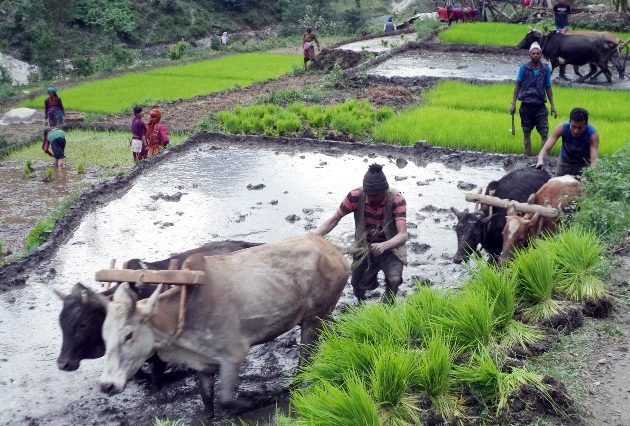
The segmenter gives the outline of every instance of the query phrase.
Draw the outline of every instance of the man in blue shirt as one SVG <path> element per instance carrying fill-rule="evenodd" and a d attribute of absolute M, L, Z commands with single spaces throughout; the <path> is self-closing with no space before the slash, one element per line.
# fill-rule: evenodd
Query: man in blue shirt
<path fill-rule="evenodd" d="M 570 113 L 570 120 L 556 127 L 538 155 L 538 159 L 536 167 L 542 167 L 545 155 L 546 156 L 560 137 L 562 140 L 562 146 L 556 169 L 556 176 L 571 175 L 577 175 L 581 173 L 584 166 L 596 164 L 598 157 L 599 137 L 595 128 L 588 123 L 588 112 L 582 108 L 574 108 Z"/>
<path fill-rule="evenodd" d="M 514 115 L 517 97 L 521 102 L 519 112 L 524 138 L 524 151 L 525 155 L 531 155 L 531 132 L 535 126 L 541 137 L 541 146 L 547 138 L 549 124 L 548 119 L 549 112 L 545 105 L 548 97 L 552 114 L 556 117 L 556 113 L 551 85 L 551 67 L 547 64 L 542 62 L 542 51 L 538 43 L 534 42 L 530 47 L 529 52 L 530 62 L 520 65 L 516 80 L 516 85 L 513 94 L 513 98 L 510 107 L 510 113 Z"/>

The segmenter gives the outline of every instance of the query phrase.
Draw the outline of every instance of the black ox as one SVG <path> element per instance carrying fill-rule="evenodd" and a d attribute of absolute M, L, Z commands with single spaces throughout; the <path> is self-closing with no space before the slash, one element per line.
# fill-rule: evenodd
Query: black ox
<path fill-rule="evenodd" d="M 554 30 L 544 34 L 536 30 L 530 30 L 518 45 L 519 48 L 529 48 L 533 42 L 538 42 L 541 46 L 544 57 L 551 62 L 552 71 L 560 65 L 560 77 L 566 79 L 564 69 L 567 64 L 575 66 L 576 74 L 581 76 L 578 82 L 582 82 L 589 78 L 595 79 L 602 71 L 608 82 L 612 83 L 612 75 L 608 66 L 609 61 L 615 59 L 615 65 L 623 79 L 623 70 L 619 63 L 618 44 L 605 37 L 594 35 L 583 35 L 567 34 Z M 590 65 L 590 72 L 583 76 L 577 71 L 577 67 L 586 64 Z"/>
<path fill-rule="evenodd" d="M 458 249 L 453 259 L 456 264 L 467 260 L 472 253 L 477 251 L 479 244 L 495 261 L 500 256 L 503 242 L 502 232 L 505 224 L 506 209 L 493 207 L 492 214 L 488 205 L 482 205 L 480 209 L 470 212 L 466 209 L 462 212 L 452 207 L 451 211 L 457 216 L 458 222 L 455 228 L 458 240 Z M 485 194 L 521 202 L 526 202 L 531 194 L 535 193 L 551 177 L 546 171 L 528 167 L 513 170 L 497 181 L 493 181 L 488 184 Z"/>
<path fill-rule="evenodd" d="M 58 368 L 65 371 L 73 371 L 79 368 L 81 360 L 101 358 L 105 353 L 105 344 L 102 338 L 101 330 L 106 316 L 105 306 L 100 299 L 106 298 L 110 301 L 118 285 L 103 292 L 97 293 L 80 283 L 76 283 L 70 294 L 57 293 L 63 301 L 63 307 L 59 317 L 59 321 L 62 331 L 62 346 L 57 362 Z M 207 243 L 202 246 L 173 256 L 167 259 L 154 262 L 145 262 L 139 259 L 132 259 L 124 263 L 127 269 L 168 269 L 171 259 L 177 259 L 180 267 L 186 259 L 193 254 L 212 255 L 224 254 L 260 245 L 261 244 L 241 241 L 219 241 Z M 153 381 L 157 385 L 164 371 L 165 364 L 155 356 L 151 361 L 153 362 Z M 152 285 L 137 287 L 130 283 L 140 299 L 148 298 L 154 291 L 156 286 Z"/>

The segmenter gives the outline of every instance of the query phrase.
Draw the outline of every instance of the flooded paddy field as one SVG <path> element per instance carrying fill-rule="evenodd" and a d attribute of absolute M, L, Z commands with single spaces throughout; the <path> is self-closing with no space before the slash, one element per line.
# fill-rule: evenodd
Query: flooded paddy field
<path fill-rule="evenodd" d="M 363 40 L 346 44 L 336 47 L 336 49 L 343 50 L 348 50 L 358 52 L 366 51 L 371 52 L 378 52 L 376 53 L 384 52 L 403 45 L 405 43 L 410 40 L 416 40 L 417 34 L 415 33 L 404 33 L 397 35 L 380 37 Z"/>
<path fill-rule="evenodd" d="M 504 175 L 504 167 L 515 157 L 459 153 L 423 155 L 419 152 L 365 148 L 349 154 L 342 153 L 345 147 L 329 149 L 306 148 L 294 149 L 270 145 L 263 149 L 247 145 L 223 146 L 219 140 L 216 146 L 190 143 L 188 147 L 145 170 L 122 193 L 112 193 L 106 201 L 97 200 L 76 229 L 70 229 L 53 256 L 27 272 L 26 285 L 3 292 L 0 298 L 0 424 L 150 424 L 155 417 L 181 419 L 186 422 L 212 424 L 204 418 L 203 408 L 193 376 L 176 371 L 169 375 L 171 382 L 155 393 L 147 380 L 132 380 L 124 392 L 109 398 L 97 389 L 103 359 L 84 361 L 78 371 L 71 373 L 59 371 L 55 363 L 61 343 L 61 333 L 57 321 L 62 303 L 51 290 L 68 291 L 78 280 L 96 289 L 102 288 L 92 280 L 96 270 L 108 267 L 111 258 L 121 261 L 136 257 L 153 260 L 212 241 L 230 239 L 264 242 L 276 241 L 313 229 L 334 211 L 348 191 L 359 185 L 367 166 L 373 162 L 382 163 L 391 186 L 401 190 L 407 198 L 410 239 L 408 243 L 409 257 L 401 293 L 409 292 L 416 277 L 442 287 L 455 286 L 462 269 L 450 259 L 456 250 L 455 218 L 448 209 L 472 207 L 463 197 L 464 192 Z M 252 409 L 263 406 L 274 406 L 275 400 L 284 398 L 297 366 L 297 329 L 268 344 L 253 348 L 241 371 L 237 398 L 249 403 Z M 353 220 L 348 216 L 328 237 L 337 244 L 347 247 L 353 239 Z M 338 307 L 356 303 L 348 284 Z M 219 411 L 214 424 L 223 424 L 235 414 Z M 270 411 L 253 413 L 249 417 L 264 422 Z M 377 300 L 381 287 L 371 296 Z"/>
<path fill-rule="evenodd" d="M 419 49 L 411 49 L 391 57 L 367 70 L 368 76 L 385 78 L 426 79 L 458 79 L 471 81 L 475 80 L 489 82 L 514 82 L 517 75 L 518 65 L 528 60 L 527 50 L 507 49 L 494 49 L 490 51 L 473 46 L 432 46 L 428 43 L 423 43 Z M 616 71 L 611 67 L 613 78 L 612 84 L 607 84 L 603 74 L 598 77 L 595 84 L 579 84 L 575 82 L 566 82 L 558 78 L 558 70 L 554 70 L 553 78 L 556 83 L 565 84 L 582 87 L 630 90 L 630 79 L 620 80 Z M 574 80 L 578 79 L 571 66 L 567 66 L 566 74 L 569 79 Z M 581 69 L 582 74 L 587 73 L 588 67 L 584 65 Z"/>

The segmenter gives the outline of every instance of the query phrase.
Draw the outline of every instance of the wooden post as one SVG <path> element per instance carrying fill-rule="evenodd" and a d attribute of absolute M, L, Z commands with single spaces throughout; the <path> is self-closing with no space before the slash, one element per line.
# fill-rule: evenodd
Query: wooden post
<path fill-rule="evenodd" d="M 111 259 L 110 264 L 110 269 L 114 269 L 115 268 L 116 260 L 117 259 Z M 111 286 L 111 282 L 107 282 L 105 286 L 105 290 L 109 290 Z"/>
<path fill-rule="evenodd" d="M 531 204 L 516 202 L 509 200 L 482 194 L 466 193 L 465 196 L 466 201 L 473 202 L 478 202 L 492 206 L 508 209 L 509 203 L 512 203 L 518 212 L 531 213 L 538 213 L 544 217 L 555 217 L 559 216 L 559 210 L 555 208 Z"/>

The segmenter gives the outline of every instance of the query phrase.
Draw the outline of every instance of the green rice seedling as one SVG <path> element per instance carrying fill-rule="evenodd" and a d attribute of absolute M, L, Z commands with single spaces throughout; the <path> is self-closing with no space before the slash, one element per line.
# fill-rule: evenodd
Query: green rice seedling
<path fill-rule="evenodd" d="M 5 255 L 6 252 L 2 240 L 0 240 L 0 259 L 2 259 Z"/>
<path fill-rule="evenodd" d="M 523 317 L 526 321 L 535 323 L 553 316 L 561 312 L 561 308 L 552 297 L 556 275 L 555 265 L 552 257 L 546 253 L 531 247 L 529 249 L 521 250 L 517 250 L 515 257 L 511 263 L 511 267 L 515 270 L 517 279 L 517 296 L 523 308 Z"/>
<path fill-rule="evenodd" d="M 79 161 L 77 165 L 77 174 L 81 175 L 85 174 L 85 164 L 83 161 Z"/>
<path fill-rule="evenodd" d="M 362 379 L 355 372 L 349 371 L 344 374 L 343 380 L 346 385 L 342 387 L 326 382 L 292 393 L 291 402 L 302 423 L 315 426 L 342 425 L 352 425 L 381 426 L 381 422 L 378 411 L 378 406 L 371 396 Z"/>
<path fill-rule="evenodd" d="M 184 421 L 180 420 L 178 420 L 160 419 L 156 417 L 153 422 L 153 426 L 183 426 L 185 425 Z"/>
<path fill-rule="evenodd" d="M 389 348 L 381 349 L 375 357 L 373 369 L 370 376 L 370 389 L 379 408 L 382 424 L 419 424 L 418 405 L 418 397 L 408 393 L 409 380 L 413 371 L 416 359 L 413 352 L 402 349 L 396 350 Z"/>
<path fill-rule="evenodd" d="M 279 116 L 276 123 L 278 134 L 282 136 L 296 133 L 300 130 L 302 126 L 301 122 L 298 117 L 294 116 L 288 115 Z"/>
<path fill-rule="evenodd" d="M 452 338 L 455 349 L 464 352 L 469 352 L 481 345 L 485 346 L 494 341 L 496 322 L 494 315 L 494 302 L 482 293 L 477 293 L 467 292 L 459 295 L 449 307 L 444 315 L 435 319 L 436 323 Z"/>
<path fill-rule="evenodd" d="M 401 310 L 387 304 L 377 303 L 373 303 L 350 308 L 347 312 L 339 316 L 335 328 L 341 336 L 349 338 L 361 342 L 369 342 L 373 344 L 378 344 L 390 342 L 402 345 L 406 345 L 409 341 L 410 335 L 409 323 Z"/>
<path fill-rule="evenodd" d="M 98 113 L 118 113 L 136 104 L 140 104 L 147 98 L 167 100 L 183 99 L 198 95 L 205 94 L 237 87 L 246 87 L 258 81 L 281 76 L 290 70 L 292 65 L 298 65 L 301 60 L 300 55 L 288 55 L 264 53 L 247 53 L 224 56 L 208 60 L 185 64 L 163 67 L 140 73 L 135 72 L 112 78 L 87 82 L 64 90 L 63 100 L 66 109 Z M 21 106 L 40 107 L 45 97 L 39 97 L 22 103 Z"/>
<path fill-rule="evenodd" d="M 34 170 L 31 159 L 27 159 L 24 164 L 22 171 L 23 176 L 29 178 L 33 176 Z"/>
<path fill-rule="evenodd" d="M 42 179 L 43 182 L 49 182 L 53 180 L 54 180 L 55 169 L 51 167 L 49 167 L 45 170 L 44 175 L 44 176 Z"/>
<path fill-rule="evenodd" d="M 377 121 L 383 121 L 391 118 L 395 115 L 395 111 L 390 107 L 381 107 L 377 109 L 376 110 L 374 114 Z"/>
<path fill-rule="evenodd" d="M 545 333 L 541 330 L 518 321 L 513 318 L 516 310 L 516 285 L 513 272 L 507 268 L 501 269 L 478 256 L 470 263 L 475 265 L 475 269 L 470 269 L 471 279 L 465 284 L 464 291 L 483 295 L 492 302 L 495 327 L 499 343 L 503 348 L 512 349 L 518 346 L 524 349 L 544 339 Z"/>
<path fill-rule="evenodd" d="M 407 301 L 394 308 L 401 311 L 405 318 L 404 322 L 408 324 L 411 341 L 418 346 L 425 347 L 427 341 L 432 337 L 435 330 L 436 320 L 444 316 L 449 312 L 449 308 L 453 303 L 451 295 L 446 292 L 442 292 L 426 287 L 418 287 L 418 291 L 405 300 Z"/>
<path fill-rule="evenodd" d="M 295 378 L 298 383 L 317 384 L 325 381 L 337 385 L 343 385 L 343 374 L 351 370 L 366 380 L 372 370 L 374 359 L 379 348 L 371 343 L 357 341 L 349 338 L 344 338 L 337 333 L 325 330 L 322 334 L 319 343 L 312 356 L 310 363 L 304 366 Z"/>
<path fill-rule="evenodd" d="M 603 258 L 605 247 L 592 231 L 586 231 L 577 225 L 572 227 L 565 227 L 556 235 L 547 237 L 543 242 L 539 243 L 538 247 L 542 247 L 552 256 L 559 268 L 559 280 L 556 289 L 559 293 L 570 300 L 581 301 L 589 299 L 597 300 L 608 297 L 603 282 L 599 277 L 605 270 L 605 264 Z"/>
<path fill-rule="evenodd" d="M 543 380 L 542 376 L 529 371 L 523 368 L 514 368 L 509 372 L 503 372 L 501 368 L 501 361 L 498 355 L 492 355 L 487 348 L 481 347 L 474 353 L 469 363 L 456 366 L 455 371 L 455 376 L 459 382 L 464 383 L 469 386 L 472 392 L 489 408 L 494 408 L 496 414 L 507 407 L 508 399 L 510 395 L 524 385 L 534 386 L 549 401 L 554 403 Z"/>

